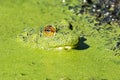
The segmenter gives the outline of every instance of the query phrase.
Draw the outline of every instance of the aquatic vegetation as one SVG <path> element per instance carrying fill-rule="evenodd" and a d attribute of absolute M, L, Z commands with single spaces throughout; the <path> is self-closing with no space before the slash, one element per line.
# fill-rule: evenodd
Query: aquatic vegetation
<path fill-rule="evenodd" d="M 75 4 L 77 5 L 71 6 L 69 4 L 68 9 L 71 11 L 77 16 L 81 19 L 81 15 L 84 16 L 84 15 L 87 17 L 84 17 L 84 22 L 85 20 L 87 21 L 89 25 L 88 26 L 84 26 L 84 29 L 87 28 L 86 30 L 90 31 L 91 29 L 91 32 L 88 32 L 89 36 L 86 37 L 88 37 L 92 36 L 93 37 L 98 38 L 99 41 L 103 43 L 105 49 L 112 50 L 114 51 L 114 54 L 119 54 L 120 52 L 119 53 L 120 48 L 118 44 L 120 42 L 119 37 L 120 39 L 120 32 L 119 34 L 120 28 L 119 29 L 120 23 L 119 25 L 120 21 L 120 1 L 118 0 L 83 0 L 81 5 L 79 4 Z M 79 23 L 82 21 L 80 20 L 77 22 Z M 87 35 L 86 32 L 83 34 Z M 82 30 L 84 31 L 83 28 Z M 85 23 L 84 25 L 86 25 Z M 92 18 L 89 18 L 90 17 Z"/>
<path fill-rule="evenodd" d="M 78 15 L 78 14 L 82 14 L 86 13 L 84 14 L 88 13 L 92 15 L 93 17 L 93 14 L 96 18 L 96 21 L 98 21 L 100 25 L 101 24 L 106 23 L 110 24 L 111 22 L 115 22 L 119 24 L 120 20 L 120 1 L 118 0 L 84 0 L 82 5 L 70 6 L 69 7 L 70 11 L 71 9 L 75 12 L 74 13 Z"/>
<path fill-rule="evenodd" d="M 96 0 L 98 1 L 90 0 L 85 0 L 79 4 L 70 4 L 74 2 L 69 1 L 65 1 L 63 7 L 66 8 L 66 6 L 71 13 L 68 18 L 64 19 L 60 21 L 55 21 L 51 24 L 43 25 L 37 28 L 31 29 L 33 28 L 25 28 L 25 30 L 17 36 L 17 40 L 21 41 L 24 45 L 29 46 L 36 48 L 48 49 L 52 48 L 63 49 L 72 49 L 70 48 L 81 50 L 89 48 L 92 43 L 89 44 L 85 43 L 80 39 L 84 38 L 88 40 L 86 41 L 89 41 L 89 38 L 95 38 L 99 40 L 99 42 L 104 43 L 101 45 L 99 45 L 99 47 L 103 46 L 105 50 L 106 49 L 113 50 L 118 52 L 120 50 L 117 48 L 114 49 L 119 41 L 117 38 L 120 38 L 118 37 L 119 33 L 119 11 L 115 11 L 118 10 L 119 10 L 119 1 L 115 0 L 116 1 L 108 0 L 102 0 L 104 1 Z M 64 12 L 66 11 L 68 10 L 64 10 Z"/>
<path fill-rule="evenodd" d="M 96 16 L 92 16 L 88 13 L 80 14 L 76 15 L 73 9 L 67 10 L 75 5 L 83 5 L 82 0 L 64 0 L 66 1 L 63 5 L 62 0 L 9 0 L 3 1 L 5 0 L 0 0 L 0 18 L 1 16 L 0 23 L 0 63 L 0 80 L 120 80 L 120 64 L 119 47 L 120 29 L 117 23 L 111 22 L 112 25 L 105 23 L 96 26 L 95 23 L 100 23 L 96 20 Z M 70 42 L 74 39 L 75 40 L 73 44 L 79 43 L 81 45 L 75 45 L 78 49 L 62 50 L 61 51 L 55 50 L 48 50 L 47 46 L 48 47 L 54 48 L 55 45 L 59 45 L 59 39 L 62 43 L 63 48 L 67 47 L 71 47 L 63 44 L 63 43 L 67 44 L 68 39 Z M 48 27 L 47 30 L 45 30 L 47 26 L 52 26 L 55 30 Z M 82 9 L 77 7 L 76 11 L 80 11 Z M 42 44 L 46 49 L 41 49 Z M 20 42 L 16 42 L 16 37 L 17 35 L 17 40 Z M 53 36 L 49 36 L 50 33 Z M 113 54 L 118 55 L 117 57 Z M 47 45 L 50 43 L 50 46 Z M 83 1 L 89 1 L 85 0 Z M 45 34 L 42 33 L 45 32 Z M 78 7 L 80 6 L 75 6 Z M 67 34 L 65 35 L 62 34 Z"/>

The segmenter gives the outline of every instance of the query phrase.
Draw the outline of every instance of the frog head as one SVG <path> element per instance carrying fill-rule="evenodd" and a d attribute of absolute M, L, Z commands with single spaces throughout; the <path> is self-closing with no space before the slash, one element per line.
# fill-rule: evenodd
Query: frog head
<path fill-rule="evenodd" d="M 34 47 L 46 49 L 54 48 L 59 49 L 69 49 L 74 48 L 77 43 L 78 43 L 80 34 L 80 31 L 77 26 L 75 26 L 71 23 L 65 20 L 63 20 L 59 22 L 56 22 L 53 24 L 42 26 L 38 28 L 40 29 L 33 29 L 29 28 L 28 30 L 28 28 L 24 29 L 24 30 L 18 37 L 19 41 L 23 42 L 25 45 L 29 45 Z"/>

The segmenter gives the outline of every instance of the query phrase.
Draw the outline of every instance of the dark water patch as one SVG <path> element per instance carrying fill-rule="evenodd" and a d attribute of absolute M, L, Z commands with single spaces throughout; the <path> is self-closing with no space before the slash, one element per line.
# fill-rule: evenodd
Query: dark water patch
<path fill-rule="evenodd" d="M 84 42 L 87 40 L 87 39 L 83 37 L 80 37 L 78 43 L 77 43 L 75 48 L 73 49 L 80 50 L 84 50 L 89 48 L 90 46 Z"/>
<path fill-rule="evenodd" d="M 101 24 L 107 23 L 108 24 L 112 24 L 114 21 L 114 23 L 118 23 L 119 25 L 120 19 L 120 15 L 119 17 L 120 13 L 120 8 L 119 4 L 120 6 L 120 1 L 118 0 L 83 0 L 82 3 L 84 4 L 78 5 L 80 4 L 76 5 L 75 5 L 71 7 L 69 7 L 70 12 L 71 10 L 75 13 L 74 14 L 78 15 L 81 14 L 86 14 L 86 13 L 91 15 L 95 17 L 95 20 L 99 22 Z M 80 6 L 78 7 L 75 6 Z"/>

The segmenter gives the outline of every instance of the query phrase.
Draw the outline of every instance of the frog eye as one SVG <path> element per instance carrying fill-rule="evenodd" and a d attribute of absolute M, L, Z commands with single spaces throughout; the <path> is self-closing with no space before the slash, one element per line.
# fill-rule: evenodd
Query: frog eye
<path fill-rule="evenodd" d="M 54 36 L 56 32 L 56 30 L 53 26 L 49 25 L 47 26 L 45 26 L 43 30 L 43 34 L 46 36 Z"/>
<path fill-rule="evenodd" d="M 51 32 L 51 30 L 49 29 L 44 30 L 47 32 Z"/>

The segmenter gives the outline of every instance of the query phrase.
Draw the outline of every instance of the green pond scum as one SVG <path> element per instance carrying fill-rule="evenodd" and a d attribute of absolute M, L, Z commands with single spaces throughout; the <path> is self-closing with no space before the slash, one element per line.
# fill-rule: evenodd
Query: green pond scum
<path fill-rule="evenodd" d="M 96 27 L 94 24 L 97 23 L 94 16 L 87 14 L 80 14 L 78 15 L 74 14 L 73 10 L 68 10 L 68 6 L 82 5 L 82 0 L 64 0 L 49 0 L 0 0 L 0 80 L 120 80 L 120 56 L 119 45 L 120 29 L 118 23 L 112 23 L 112 25 L 106 24 L 100 25 Z M 50 30 L 52 36 L 45 36 L 44 33 L 48 35 Z M 45 28 L 47 26 L 52 26 L 53 28 L 49 27 L 46 31 Z M 65 49 L 61 49 L 62 46 Z M 60 50 L 56 50 L 57 47 Z M 72 46 L 71 48 L 70 50 L 70 46 Z"/>

